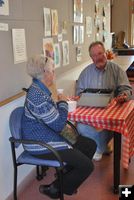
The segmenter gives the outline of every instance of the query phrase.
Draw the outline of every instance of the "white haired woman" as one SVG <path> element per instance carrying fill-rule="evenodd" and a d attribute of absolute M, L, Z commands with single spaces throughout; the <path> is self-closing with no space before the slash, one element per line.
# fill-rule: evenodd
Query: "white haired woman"
<path fill-rule="evenodd" d="M 96 143 L 92 139 L 88 139 L 82 136 L 78 137 L 77 142 L 73 146 L 68 143 L 60 134 L 66 124 L 68 112 L 68 105 L 66 101 L 67 99 L 62 93 L 58 97 L 58 102 L 54 102 L 51 97 L 51 93 L 48 88 L 52 85 L 55 77 L 54 70 L 54 64 L 52 59 L 42 55 L 38 55 L 29 59 L 27 65 L 27 71 L 29 75 L 33 78 L 32 83 L 28 91 L 25 104 L 25 111 L 23 115 L 22 121 L 22 125 L 23 139 L 43 141 L 53 146 L 59 153 L 63 161 L 65 161 L 69 170 L 66 170 L 66 172 L 63 176 L 63 192 L 68 195 L 72 195 L 82 183 L 91 173 L 93 171 L 93 167 L 92 158 L 95 152 L 96 148 Z M 36 157 L 47 159 L 55 159 L 52 154 L 44 148 L 37 145 L 25 145 L 24 148 L 31 154 Z M 52 198 L 59 198 L 59 182 L 56 178 L 51 184 L 47 185 L 40 185 L 40 192 Z M 43 121 L 43 123 L 40 122 Z"/>

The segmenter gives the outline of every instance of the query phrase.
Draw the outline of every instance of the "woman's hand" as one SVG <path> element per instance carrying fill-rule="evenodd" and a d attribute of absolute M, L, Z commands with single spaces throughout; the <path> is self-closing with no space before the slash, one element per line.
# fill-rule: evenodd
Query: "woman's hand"
<path fill-rule="evenodd" d="M 80 98 L 80 96 L 72 96 L 67 98 L 69 99 L 67 100 L 78 101 Z"/>
<path fill-rule="evenodd" d="M 68 101 L 67 95 L 66 97 L 64 94 L 63 94 L 58 94 L 58 101 Z"/>

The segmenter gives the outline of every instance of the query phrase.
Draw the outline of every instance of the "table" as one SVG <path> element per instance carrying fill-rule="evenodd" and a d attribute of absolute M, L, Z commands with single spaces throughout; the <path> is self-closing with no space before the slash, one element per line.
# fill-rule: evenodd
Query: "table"
<path fill-rule="evenodd" d="M 86 124 L 88 124 L 97 128 L 101 128 L 114 131 L 114 159 L 113 176 L 114 182 L 113 184 L 114 188 L 114 193 L 118 193 L 118 186 L 120 183 L 120 168 L 121 152 L 122 152 L 122 159 L 123 167 L 127 169 L 128 169 L 130 159 L 134 154 L 134 100 L 131 100 L 122 104 L 117 104 L 115 100 L 113 100 L 108 107 L 104 108 L 86 107 L 77 107 L 77 108 L 74 112 L 70 112 L 68 115 L 68 119 L 72 121 L 79 122 Z M 121 136 L 123 136 L 122 139 L 122 146 L 121 144 Z M 122 147 L 122 151 L 121 151 L 121 147 Z"/>

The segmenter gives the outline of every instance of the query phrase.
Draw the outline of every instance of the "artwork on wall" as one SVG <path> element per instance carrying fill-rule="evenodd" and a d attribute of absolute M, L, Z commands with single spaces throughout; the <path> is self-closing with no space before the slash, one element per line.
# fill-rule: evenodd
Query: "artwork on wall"
<path fill-rule="evenodd" d="M 86 33 L 87 35 L 91 35 L 92 33 L 92 18 L 89 16 L 87 16 L 86 19 Z"/>
<path fill-rule="evenodd" d="M 9 4 L 8 0 L 0 0 L 0 15 L 9 15 Z"/>
<path fill-rule="evenodd" d="M 96 15 L 95 18 L 94 22 L 96 27 L 100 26 L 101 24 L 101 19 L 99 15 Z"/>
<path fill-rule="evenodd" d="M 51 36 L 51 13 L 50 8 L 44 8 L 44 36 Z"/>
<path fill-rule="evenodd" d="M 14 64 L 25 62 L 27 59 L 26 46 L 25 31 L 24 29 L 12 29 L 12 34 L 13 50 L 14 60 Z"/>
<path fill-rule="evenodd" d="M 81 23 L 83 23 L 83 0 L 74 0 L 74 22 Z"/>
<path fill-rule="evenodd" d="M 73 28 L 73 32 L 74 44 L 83 44 L 84 42 L 84 26 L 82 25 L 78 26 L 80 25 L 74 25 Z"/>
<path fill-rule="evenodd" d="M 79 44 L 83 44 L 84 42 L 84 26 L 79 26 Z"/>
<path fill-rule="evenodd" d="M 54 58 L 55 68 L 56 68 L 60 67 L 61 61 L 61 56 L 60 47 L 59 43 L 55 43 L 54 46 Z"/>
<path fill-rule="evenodd" d="M 52 58 L 53 60 L 54 58 L 54 51 L 53 42 L 53 38 L 44 38 L 43 41 L 43 51 L 44 55 Z"/>
<path fill-rule="evenodd" d="M 51 10 L 52 24 L 52 36 L 57 36 L 58 34 L 58 14 L 57 10 Z"/>
<path fill-rule="evenodd" d="M 69 42 L 70 41 L 66 40 L 62 42 L 63 58 L 63 66 L 64 66 L 69 64 Z"/>
<path fill-rule="evenodd" d="M 99 31 L 98 33 L 97 31 L 95 35 L 95 40 L 98 41 L 100 41 L 101 40 L 100 35 Z"/>
<path fill-rule="evenodd" d="M 63 34 L 61 32 L 60 35 L 59 33 L 57 37 L 58 41 L 58 42 L 62 42 L 63 38 Z"/>
<path fill-rule="evenodd" d="M 96 0 L 95 3 L 95 14 L 98 15 L 99 11 L 99 0 Z"/>
<path fill-rule="evenodd" d="M 103 5 L 102 12 L 102 16 L 105 17 L 106 16 L 105 11 L 105 7 Z"/>
<path fill-rule="evenodd" d="M 106 22 L 106 17 L 103 17 L 102 24 L 102 29 L 105 30 L 107 29 Z"/>
<path fill-rule="evenodd" d="M 0 23 L 0 31 L 8 31 L 9 29 L 9 27 L 7 23 Z"/>
<path fill-rule="evenodd" d="M 78 62 L 82 60 L 82 53 L 81 48 L 82 50 L 81 46 L 77 46 L 79 47 L 76 47 L 76 61 Z"/>
<path fill-rule="evenodd" d="M 62 34 L 67 34 L 67 28 L 68 24 L 66 20 L 64 20 L 62 24 Z"/>
<path fill-rule="evenodd" d="M 0 0 L 0 7 L 2 7 L 4 3 L 4 0 Z"/>
<path fill-rule="evenodd" d="M 105 30 L 103 30 L 102 35 L 103 39 L 102 37 L 104 43 L 109 42 L 107 41 L 108 39 L 108 32 Z"/>
<path fill-rule="evenodd" d="M 79 42 L 79 26 L 78 25 L 74 25 L 73 28 L 73 34 L 74 44 L 78 44 Z"/>

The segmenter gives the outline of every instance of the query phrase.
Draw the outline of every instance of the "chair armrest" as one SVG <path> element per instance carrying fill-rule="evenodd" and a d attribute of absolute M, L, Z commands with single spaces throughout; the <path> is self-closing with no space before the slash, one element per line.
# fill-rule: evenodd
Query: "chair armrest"
<path fill-rule="evenodd" d="M 13 138 L 15 137 L 10 137 L 9 140 L 10 142 L 16 144 L 14 143 L 27 144 L 37 144 L 46 148 L 52 152 L 53 153 L 55 157 L 58 161 L 60 163 L 60 167 L 63 168 L 64 166 L 63 162 L 57 150 L 56 150 L 50 145 L 44 142 L 37 141 L 33 140 L 29 140 L 17 139 Z"/>

